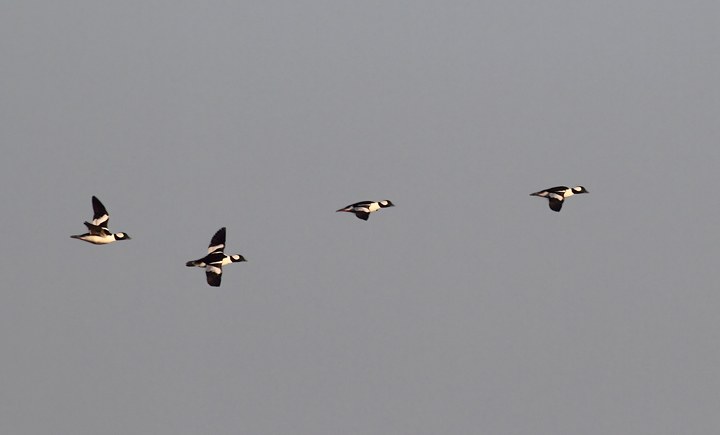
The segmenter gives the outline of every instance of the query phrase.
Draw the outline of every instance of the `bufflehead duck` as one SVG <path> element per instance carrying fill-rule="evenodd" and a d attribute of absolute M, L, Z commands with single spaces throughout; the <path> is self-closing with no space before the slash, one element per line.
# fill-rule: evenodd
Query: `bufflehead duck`
<path fill-rule="evenodd" d="M 241 262 L 248 261 L 241 255 L 224 255 L 224 251 L 226 235 L 226 228 L 224 227 L 215 233 L 211 240 L 208 250 L 208 255 L 198 260 L 186 262 L 186 266 L 191 267 L 206 267 L 206 273 L 207 281 L 210 286 L 219 287 L 221 283 L 222 267 L 233 262 Z"/>
<path fill-rule="evenodd" d="M 94 212 L 93 223 L 84 222 L 90 233 L 79 235 L 72 235 L 71 238 L 76 238 L 91 243 L 99 245 L 107 244 L 119 240 L 130 240 L 131 238 L 125 233 L 120 232 L 115 234 L 111 233 L 108 229 L 109 216 L 103 204 L 94 196 L 92 198 L 92 203 Z"/>
<path fill-rule="evenodd" d="M 547 198 L 549 201 L 549 206 L 552 211 L 559 212 L 561 209 L 565 199 L 576 194 L 589 193 L 583 186 L 579 186 L 571 188 L 564 186 L 558 186 L 530 194 L 530 196 L 537 196 Z"/>
<path fill-rule="evenodd" d="M 387 200 L 377 202 L 367 201 L 363 201 L 352 204 L 344 208 L 337 210 L 337 212 L 349 212 L 354 213 L 359 218 L 363 220 L 368 220 L 369 214 L 380 209 L 381 208 L 394 207 L 394 205 L 391 201 Z"/>

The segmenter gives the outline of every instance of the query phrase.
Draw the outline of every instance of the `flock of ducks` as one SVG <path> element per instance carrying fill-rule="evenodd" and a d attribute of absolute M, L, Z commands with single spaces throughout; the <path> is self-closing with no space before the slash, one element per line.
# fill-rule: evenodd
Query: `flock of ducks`
<path fill-rule="evenodd" d="M 221 283 L 222 267 L 235 262 L 243 262 L 247 261 L 241 254 L 227 255 L 224 252 L 227 228 L 223 227 L 214 234 L 208 248 L 208 254 L 200 259 L 186 262 L 186 266 L 205 268 L 207 281 L 210 286 L 219 287 Z M 131 240 L 128 234 L 123 232 L 113 233 L 108 230 L 109 216 L 106 209 L 97 197 L 93 196 L 92 201 L 94 214 L 92 223 L 85 221 L 84 223 L 89 232 L 84 234 L 70 236 L 93 244 L 102 245 L 121 240 Z M 565 199 L 576 194 L 589 193 L 583 186 L 569 188 L 565 186 L 558 186 L 529 194 L 549 199 L 549 208 L 556 212 L 560 211 Z M 376 201 L 363 201 L 352 204 L 336 211 L 354 213 L 357 218 L 367 221 L 371 213 L 384 208 L 395 207 L 390 200 Z"/>

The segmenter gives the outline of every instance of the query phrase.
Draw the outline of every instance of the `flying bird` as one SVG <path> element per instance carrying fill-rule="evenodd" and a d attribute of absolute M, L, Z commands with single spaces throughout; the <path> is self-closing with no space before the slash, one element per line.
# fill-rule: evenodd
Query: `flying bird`
<path fill-rule="evenodd" d="M 359 218 L 367 221 L 369 217 L 369 214 L 382 208 L 393 207 L 395 206 L 391 201 L 387 200 L 377 202 L 367 201 L 363 201 L 352 204 L 344 208 L 337 210 L 337 212 L 348 212 L 353 213 Z"/>
<path fill-rule="evenodd" d="M 540 191 L 530 194 L 530 196 L 537 196 L 547 198 L 549 201 L 549 206 L 552 211 L 559 212 L 561 209 L 565 199 L 576 194 L 589 193 L 583 186 L 579 186 L 571 188 L 564 186 L 558 186 L 552 188 Z"/>
<path fill-rule="evenodd" d="M 204 267 L 206 270 L 207 281 L 210 286 L 219 287 L 221 283 L 222 267 L 234 262 L 243 262 L 248 261 L 241 255 L 228 255 L 224 254 L 225 241 L 226 237 L 226 228 L 224 227 L 215 233 L 211 240 L 208 250 L 208 255 L 198 260 L 186 262 L 186 266 L 191 267 Z"/>
<path fill-rule="evenodd" d="M 98 245 L 108 244 L 117 240 L 130 240 L 131 238 L 125 233 L 120 232 L 115 234 L 111 233 L 108 229 L 109 216 L 103 204 L 93 195 L 92 200 L 94 214 L 92 223 L 84 222 L 89 231 L 89 233 L 78 235 L 72 235 L 71 238 L 74 238 Z"/>

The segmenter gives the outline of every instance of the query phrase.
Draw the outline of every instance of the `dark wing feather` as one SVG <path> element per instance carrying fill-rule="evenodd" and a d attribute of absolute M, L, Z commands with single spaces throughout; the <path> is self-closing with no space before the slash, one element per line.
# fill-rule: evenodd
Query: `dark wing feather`
<path fill-rule="evenodd" d="M 107 228 L 105 227 L 99 226 L 88 222 L 84 222 L 84 223 L 88 229 L 91 235 L 96 235 L 100 236 L 109 235 L 111 234 Z"/>
<path fill-rule="evenodd" d="M 549 200 L 549 205 L 550 209 L 556 212 L 558 212 L 561 210 L 564 200 L 560 200 L 550 197 Z"/>
<path fill-rule="evenodd" d="M 226 227 L 223 227 L 215 233 L 215 234 L 212 238 L 208 249 L 208 253 L 218 252 L 222 252 L 224 251 L 226 236 Z"/>
<path fill-rule="evenodd" d="M 94 210 L 93 222 L 92 224 L 96 226 L 107 228 L 109 221 L 109 216 L 104 206 L 97 197 L 93 196 L 92 199 L 93 210 Z"/>
<path fill-rule="evenodd" d="M 368 212 L 357 211 L 356 213 L 355 213 L 357 217 L 363 220 L 367 221 L 369 217 L 370 213 Z"/>
<path fill-rule="evenodd" d="M 221 283 L 222 268 L 217 266 L 211 265 L 207 265 L 206 269 L 206 273 L 207 281 L 210 286 L 219 287 Z"/>

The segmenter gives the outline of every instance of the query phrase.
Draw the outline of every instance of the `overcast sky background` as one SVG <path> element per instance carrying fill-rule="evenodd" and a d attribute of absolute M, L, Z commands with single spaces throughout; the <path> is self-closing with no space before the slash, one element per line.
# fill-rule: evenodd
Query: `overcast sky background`
<path fill-rule="evenodd" d="M 720 426 L 719 208 L 720 4 L 716 1 L 322 1 L 4 2 L 0 19 L 0 288 L 0 432 L 10 434 L 649 434 L 711 434 Z M 249 261 L 225 267 L 221 288 L 208 287 L 203 271 L 183 264 L 204 255 L 213 233 L 226 225 L 228 254 L 242 253 Z M 92 216 L 91 195 L 98 196 L 110 212 L 110 230 L 126 232 L 134 239 L 101 247 L 70 239 Z M 584 185 L 591 193 L 569 199 L 559 214 L 528 193 L 558 185 Z M 367 223 L 335 210 L 356 201 L 391 199 L 397 207 L 373 213 Z"/>

